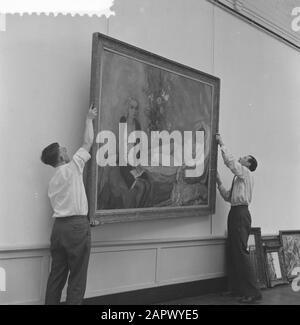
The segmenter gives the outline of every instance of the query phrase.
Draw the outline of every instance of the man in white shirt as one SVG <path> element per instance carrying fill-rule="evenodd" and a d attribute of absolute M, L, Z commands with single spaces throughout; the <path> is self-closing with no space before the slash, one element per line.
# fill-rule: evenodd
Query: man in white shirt
<path fill-rule="evenodd" d="M 42 152 L 41 158 L 42 162 L 55 168 L 55 173 L 49 183 L 48 194 L 53 210 L 53 216 L 55 219 L 51 236 L 51 244 L 50 248 L 52 261 L 50 274 L 48 280 L 46 292 L 45 304 L 55 305 L 60 303 L 61 294 L 69 274 L 68 283 L 66 304 L 81 304 L 85 292 L 88 266 L 90 253 L 91 243 L 90 225 L 87 217 L 88 209 L 88 204 L 83 181 L 83 171 L 85 164 L 90 158 L 89 152 L 91 148 L 94 138 L 93 120 L 97 114 L 97 110 L 91 106 L 87 115 L 83 143 L 70 161 L 66 149 L 57 143 L 53 143 L 46 147 Z"/>
<path fill-rule="evenodd" d="M 241 296 L 240 302 L 245 303 L 253 303 L 262 298 L 260 291 L 257 287 L 253 268 L 250 262 L 247 246 L 248 239 L 251 227 L 251 216 L 248 207 L 251 202 L 254 183 L 252 172 L 256 170 L 257 166 L 257 162 L 255 158 L 249 155 L 241 158 L 238 161 L 228 152 L 220 135 L 217 135 L 216 140 L 220 147 L 225 165 L 229 168 L 234 175 L 231 188 L 228 190 L 225 189 L 220 179 L 219 174 L 217 174 L 217 183 L 219 191 L 224 200 L 231 204 L 231 209 L 228 216 L 227 260 L 227 265 L 229 284 L 229 289 L 233 296 Z"/>

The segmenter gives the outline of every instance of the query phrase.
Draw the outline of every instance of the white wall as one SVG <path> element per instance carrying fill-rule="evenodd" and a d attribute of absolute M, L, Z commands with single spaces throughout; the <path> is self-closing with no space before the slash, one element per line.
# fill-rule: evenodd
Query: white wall
<path fill-rule="evenodd" d="M 222 80 L 221 91 L 220 129 L 228 146 L 235 155 L 253 154 L 258 159 L 258 168 L 255 174 L 255 185 L 253 201 L 251 206 L 253 225 L 262 227 L 262 233 L 271 234 L 286 229 L 300 229 L 300 220 L 299 216 L 300 206 L 300 189 L 298 185 L 300 180 L 300 108 L 300 77 L 298 72 L 300 68 L 300 55 L 297 51 L 251 26 L 217 8 L 215 8 L 215 49 L 214 53 L 215 73 Z M 220 234 L 223 230 L 214 217 L 213 231 Z M 231 175 L 222 169 L 222 173 L 226 178 L 228 187 L 231 183 Z M 221 215 L 221 210 L 217 210 L 217 215 Z"/>
<path fill-rule="evenodd" d="M 106 19 L 92 18 L 76 18 L 60 16 L 56 18 L 44 16 L 29 16 L 7 15 L 7 30 L 0 33 L 0 89 L 1 129 L 0 144 L 2 155 L 0 173 L 1 183 L 0 204 L 1 208 L 0 247 L 7 246 L 45 245 L 49 243 L 49 234 L 51 226 L 49 203 L 47 197 L 47 183 L 53 173 L 52 169 L 42 165 L 39 159 L 41 150 L 51 142 L 58 141 L 67 146 L 72 154 L 81 143 L 85 116 L 85 110 L 88 105 L 89 93 L 91 49 L 91 34 L 96 30 L 106 33 L 107 27 Z"/>
<path fill-rule="evenodd" d="M 50 167 L 42 165 L 39 159 L 41 148 L 56 140 L 66 145 L 72 154 L 80 144 L 82 137 L 84 116 L 88 106 L 92 32 L 98 31 L 187 65 L 215 75 L 221 78 L 220 129 L 229 148 L 236 155 L 252 153 L 258 158 L 259 167 L 256 173 L 256 184 L 252 207 L 253 225 L 262 227 L 262 233 L 277 233 L 279 229 L 300 229 L 298 177 L 300 171 L 299 126 L 299 111 L 296 106 L 300 101 L 300 78 L 298 73 L 300 66 L 299 53 L 244 22 L 203 0 L 174 0 L 116 0 L 113 8 L 117 15 L 109 19 L 81 17 L 14 16 L 8 15 L 6 32 L 0 32 L 0 145 L 2 153 L 0 172 L 1 181 L 0 194 L 1 217 L 0 222 L 0 248 L 48 247 L 52 223 L 50 206 L 46 194 L 47 184 L 53 172 Z M 93 230 L 93 240 L 99 247 L 121 241 L 121 247 L 133 241 L 142 245 L 146 241 L 151 249 L 157 249 L 157 242 L 171 241 L 177 247 L 178 240 L 193 248 L 195 238 L 223 236 L 225 232 L 228 208 L 218 195 L 217 200 L 216 214 L 212 216 L 106 225 Z M 135 273 L 137 284 L 131 283 L 132 288 L 142 287 L 144 282 L 151 286 L 210 277 L 214 274 L 223 275 L 224 265 L 200 247 L 197 251 L 202 257 L 201 265 L 211 265 L 209 270 L 199 269 L 199 264 L 189 263 L 189 270 L 181 270 L 182 274 L 173 281 L 172 268 L 165 266 L 164 278 L 153 278 L 157 265 L 153 267 L 148 280 L 139 282 L 139 268 Z M 97 294 L 105 292 L 101 284 L 106 281 L 115 292 L 124 290 L 123 284 L 117 285 L 118 275 L 105 278 L 99 270 L 100 259 L 93 260 L 89 270 L 90 286 Z M 231 185 L 231 175 L 223 166 L 219 156 L 219 168 L 225 184 Z M 196 250 L 179 249 L 178 256 L 185 250 L 191 261 Z M 139 265 L 139 255 L 130 255 L 130 263 Z M 116 255 L 112 254 L 108 257 L 114 266 Z M 176 254 L 166 256 L 175 263 Z M 133 272 L 130 268 L 126 271 L 128 276 Z"/>
<path fill-rule="evenodd" d="M 61 17 L 57 18 L 43 16 L 7 17 L 7 31 L 1 34 L 1 92 L 1 107 L 4 111 L 4 134 L 1 138 L 7 159 L 2 169 L 4 184 L 2 199 L 3 214 L 12 216 L 3 218 L 4 224 L 0 231 L 0 246 L 47 245 L 51 228 L 49 204 L 47 200 L 46 189 L 49 178 L 53 172 L 50 167 L 43 166 L 39 160 L 40 151 L 46 145 L 56 140 L 68 146 L 72 154 L 82 139 L 84 115 L 88 105 L 91 49 L 91 35 L 93 31 L 107 33 L 107 28 L 110 35 L 197 68 L 212 72 L 212 35 L 207 26 L 212 26 L 212 6 L 206 2 L 193 1 L 196 12 L 184 7 L 184 1 L 173 1 L 172 11 L 167 18 L 165 14 L 169 1 L 161 1 L 159 6 L 153 1 L 125 1 L 116 1 L 115 10 L 116 16 L 111 18 L 108 27 L 106 19 Z M 108 225 L 94 231 L 94 237 L 103 240 L 138 239 L 190 237 L 211 234 L 211 216 L 207 217 L 148 222 L 138 222 L 129 224 Z M 190 39 L 197 38 L 199 42 L 197 48 L 184 36 L 188 33 Z M 190 11 L 194 16 L 189 26 L 185 23 Z M 14 124 L 14 137 L 7 139 L 10 128 Z M 200 11 L 204 14 L 201 20 L 196 19 Z M 140 11 L 144 6 L 144 14 Z M 198 30 L 206 31 L 199 34 Z"/>

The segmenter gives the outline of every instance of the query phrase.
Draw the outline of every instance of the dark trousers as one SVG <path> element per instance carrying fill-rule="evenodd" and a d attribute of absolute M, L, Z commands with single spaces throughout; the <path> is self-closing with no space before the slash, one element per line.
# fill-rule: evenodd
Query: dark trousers
<path fill-rule="evenodd" d="M 72 217 L 56 218 L 51 235 L 51 246 L 50 246 L 52 262 L 51 267 L 51 271 L 48 280 L 46 292 L 45 304 L 55 305 L 60 303 L 61 295 L 68 276 L 67 296 L 66 303 L 70 305 L 77 305 L 82 303 L 86 287 L 87 272 L 90 254 L 91 242 L 90 226 L 88 218 L 85 216 L 70 216 Z"/>
<path fill-rule="evenodd" d="M 229 284 L 229 290 L 238 295 L 243 296 L 256 296 L 260 295 L 260 292 L 256 285 L 254 270 L 250 262 L 249 253 L 247 249 L 247 244 L 251 226 L 251 216 L 247 206 L 239 206 L 235 207 L 231 207 L 228 217 L 228 228 L 227 251 L 227 268 Z"/>

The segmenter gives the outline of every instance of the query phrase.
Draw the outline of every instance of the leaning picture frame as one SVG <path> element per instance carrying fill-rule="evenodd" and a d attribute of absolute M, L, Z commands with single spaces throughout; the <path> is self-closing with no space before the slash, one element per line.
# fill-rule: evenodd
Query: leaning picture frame
<path fill-rule="evenodd" d="M 215 210 L 216 187 L 217 147 L 215 136 L 218 131 L 220 84 L 220 79 L 216 77 L 149 52 L 99 33 L 93 33 L 90 103 L 98 108 L 98 118 L 93 122 L 96 133 L 87 173 L 87 193 L 89 204 L 89 218 L 98 220 L 102 223 L 127 222 L 154 219 L 197 216 L 213 214 Z M 133 151 L 134 161 L 128 157 Z"/>
<path fill-rule="evenodd" d="M 279 235 L 263 235 L 262 238 L 262 244 L 264 248 L 276 247 L 281 246 L 280 238 Z"/>
<path fill-rule="evenodd" d="M 262 243 L 261 228 L 257 227 L 251 227 L 250 232 L 248 240 L 248 245 L 247 243 L 249 253 L 250 261 L 254 271 L 257 286 L 262 289 L 267 288 L 268 285 L 267 280 L 266 268 L 263 248 Z"/>
<path fill-rule="evenodd" d="M 285 265 L 284 261 L 283 248 L 280 246 L 266 246 L 264 247 L 265 251 L 265 260 L 267 275 L 268 287 L 273 287 L 277 285 L 286 284 L 289 282 L 286 275 Z"/>
<path fill-rule="evenodd" d="M 279 231 L 279 234 L 281 243 L 283 250 L 285 267 L 287 276 L 288 279 L 291 280 L 297 276 L 298 272 L 297 270 L 300 268 L 300 230 L 288 230 L 284 231 Z"/>

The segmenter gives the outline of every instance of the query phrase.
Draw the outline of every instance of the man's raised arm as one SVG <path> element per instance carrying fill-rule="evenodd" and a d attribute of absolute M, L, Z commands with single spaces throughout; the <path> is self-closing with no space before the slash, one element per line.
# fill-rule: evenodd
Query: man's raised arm
<path fill-rule="evenodd" d="M 89 152 L 93 143 L 94 137 L 94 133 L 93 120 L 96 118 L 97 114 L 97 108 L 93 107 L 93 105 L 91 105 L 88 112 L 86 119 L 85 129 L 84 134 L 84 138 L 82 146 L 87 152 Z"/>
<path fill-rule="evenodd" d="M 243 166 L 230 154 L 226 148 L 222 139 L 220 135 L 218 134 L 217 133 L 216 138 L 217 142 L 220 147 L 224 163 L 232 172 L 235 175 L 239 177 L 243 177 Z"/>

